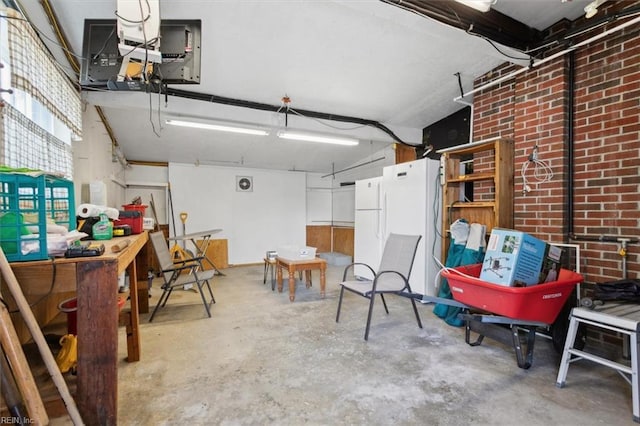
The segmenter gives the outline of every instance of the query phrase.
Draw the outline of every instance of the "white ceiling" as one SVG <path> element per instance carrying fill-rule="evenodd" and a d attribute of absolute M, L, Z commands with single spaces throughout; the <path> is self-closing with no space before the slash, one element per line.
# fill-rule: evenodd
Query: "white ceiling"
<path fill-rule="evenodd" d="M 452 100 L 461 94 L 456 73 L 460 73 L 464 90 L 471 90 L 473 79 L 508 60 L 485 40 L 398 7 L 376 0 L 336 1 L 160 0 L 161 19 L 202 19 L 202 51 L 201 84 L 173 86 L 180 89 L 279 106 L 284 95 L 291 98 L 290 108 L 347 116 L 376 121 L 387 127 L 406 143 L 417 145 L 421 144 L 423 128 L 461 109 L 464 105 Z M 358 136 L 361 142 L 358 148 L 280 140 L 272 134 L 266 137 L 232 135 L 213 131 L 178 128 L 164 124 L 164 118 L 177 115 L 254 124 L 275 130 L 285 125 L 285 114 L 173 97 L 166 104 L 164 97 L 131 92 L 83 91 L 83 98 L 91 104 L 100 105 L 126 158 L 130 160 L 232 165 L 263 168 L 304 170 L 326 173 L 372 159 L 373 154 L 391 143 L 390 135 L 376 128 L 304 118 L 291 113 L 286 116 L 287 127 Z M 563 18 L 574 19 L 580 16 L 589 0 L 497 0 L 493 8 L 528 25 L 541 30 Z M 74 53 L 81 55 L 84 19 L 115 19 L 117 0 L 49 0 Z M 29 17 L 43 34 L 53 36 L 40 2 L 28 0 L 21 4 Z M 60 47 L 47 42 L 52 52 L 63 61 Z M 513 54 L 520 54 L 510 49 L 502 49 Z"/>

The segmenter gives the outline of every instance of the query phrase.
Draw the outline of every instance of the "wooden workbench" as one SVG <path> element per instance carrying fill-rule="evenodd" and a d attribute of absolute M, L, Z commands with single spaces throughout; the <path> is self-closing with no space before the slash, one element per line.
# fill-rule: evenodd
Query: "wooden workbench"
<path fill-rule="evenodd" d="M 131 310 L 127 317 L 127 361 L 132 362 L 140 360 L 140 345 L 138 291 L 135 257 L 149 239 L 146 231 L 141 234 L 115 238 L 107 241 L 99 241 L 105 245 L 105 252 L 102 256 L 23 262 L 15 262 L 10 264 L 27 300 L 32 301 L 76 292 L 77 301 L 77 325 L 78 347 L 77 388 L 75 399 L 85 424 L 115 425 L 117 421 L 117 394 L 118 332 L 119 312 L 117 304 L 118 275 L 127 270 L 130 281 L 130 300 Z M 53 314 L 48 308 L 43 312 L 33 309 L 40 326 L 45 326 Z M 131 242 L 122 252 L 112 253 L 111 247 L 127 238 Z"/>

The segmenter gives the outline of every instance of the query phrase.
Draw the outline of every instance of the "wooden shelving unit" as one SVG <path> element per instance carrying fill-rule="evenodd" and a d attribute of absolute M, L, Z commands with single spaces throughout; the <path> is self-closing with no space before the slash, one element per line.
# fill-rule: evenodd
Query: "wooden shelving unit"
<path fill-rule="evenodd" d="M 507 139 L 495 139 L 472 143 L 456 147 L 440 150 L 444 167 L 443 196 L 443 231 L 442 260 L 446 259 L 450 241 L 449 225 L 459 218 L 464 218 L 470 223 L 481 223 L 487 226 L 487 236 L 494 227 L 513 228 L 513 196 L 514 150 L 512 141 Z M 461 163 L 472 160 L 473 168 L 473 173 L 461 173 Z M 472 184 L 473 191 L 465 191 L 465 188 L 469 189 Z M 472 192 L 472 199 L 468 198 L 470 192 Z"/>

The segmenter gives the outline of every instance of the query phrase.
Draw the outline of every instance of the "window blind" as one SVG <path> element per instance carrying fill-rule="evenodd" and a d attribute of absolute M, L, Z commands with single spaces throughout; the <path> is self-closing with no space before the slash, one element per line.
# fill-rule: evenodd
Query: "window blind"
<path fill-rule="evenodd" d="M 29 94 L 43 105 L 75 134 L 81 137 L 82 117 L 80 95 L 52 57 L 32 27 L 19 12 L 9 8 L 4 8 L 3 12 L 10 19 L 5 19 L 7 23 L 9 55 L 11 74 L 11 84 L 14 89 L 19 89 Z"/>

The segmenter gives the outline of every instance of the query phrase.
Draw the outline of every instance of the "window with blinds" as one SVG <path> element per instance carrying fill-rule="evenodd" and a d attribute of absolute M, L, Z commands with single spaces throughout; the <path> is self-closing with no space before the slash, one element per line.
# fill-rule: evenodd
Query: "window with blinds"
<path fill-rule="evenodd" d="M 0 156 L 0 163 L 12 167 L 25 167 L 53 173 L 72 179 L 73 167 L 71 141 L 74 136 L 81 136 L 82 114 L 79 93 L 46 48 L 28 21 L 18 12 L 11 8 L 1 7 L 0 14 L 0 89 L 11 89 L 12 93 L 2 91 L 4 107 L 0 108 L 0 133 L 1 137 Z"/>

